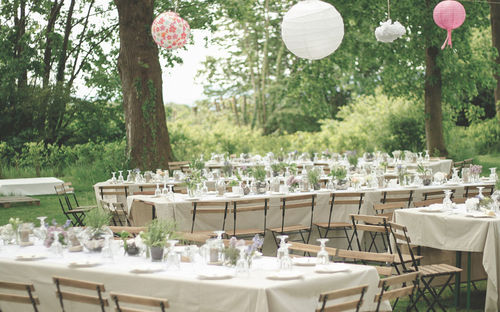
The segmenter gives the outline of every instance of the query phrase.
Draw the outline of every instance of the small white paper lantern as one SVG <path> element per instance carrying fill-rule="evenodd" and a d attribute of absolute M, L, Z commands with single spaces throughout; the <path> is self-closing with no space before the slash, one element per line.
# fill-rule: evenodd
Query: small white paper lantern
<path fill-rule="evenodd" d="M 287 48 L 298 57 L 313 60 L 321 59 L 331 54 L 338 48 L 342 41 L 344 34 L 344 25 L 342 17 L 335 7 L 325 2 L 318 0 L 307 0 L 299 2 L 295 5 L 285 14 L 282 24 L 282 38 Z"/>
<path fill-rule="evenodd" d="M 375 31 L 375 35 L 378 41 L 387 43 L 392 42 L 402 36 L 406 33 L 406 29 L 402 24 L 397 21 L 393 23 L 390 18 L 385 22 L 381 22 L 379 27 L 377 27 Z"/>

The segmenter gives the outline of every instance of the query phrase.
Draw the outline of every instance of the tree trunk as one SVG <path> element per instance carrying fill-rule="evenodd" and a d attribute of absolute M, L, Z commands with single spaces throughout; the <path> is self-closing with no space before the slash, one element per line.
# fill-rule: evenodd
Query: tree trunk
<path fill-rule="evenodd" d="M 500 122 L 500 68 L 500 50 L 500 0 L 489 0 L 490 4 L 490 17 L 491 23 L 492 41 L 493 47 L 495 47 L 498 53 L 495 61 L 497 65 L 497 70 L 494 75 L 497 82 L 494 93 L 494 96 L 498 121 Z"/>
<path fill-rule="evenodd" d="M 15 20 L 15 24 L 17 35 L 16 33 L 15 53 L 15 57 L 19 59 L 23 58 L 24 47 L 23 36 L 25 35 L 26 27 L 26 0 L 21 0 L 19 3 L 19 18 L 16 11 Z M 18 77 L 18 89 L 23 89 L 27 84 L 27 70 L 24 66 Z"/>
<path fill-rule="evenodd" d="M 247 112 L 247 99 L 246 95 L 243 95 L 242 108 L 242 119 L 244 124 L 246 125 L 248 123 Z"/>
<path fill-rule="evenodd" d="M 235 116 L 236 121 L 238 126 L 240 125 L 240 123 L 238 111 L 236 98 L 234 95 L 231 100 L 232 109 Z"/>
<path fill-rule="evenodd" d="M 62 6 L 64 4 L 64 0 L 59 1 L 55 0 L 51 8 L 49 17 L 45 36 L 46 42 L 44 54 L 44 66 L 43 83 L 42 83 L 44 90 L 49 84 L 50 74 L 52 63 L 52 40 L 54 28 Z"/>
<path fill-rule="evenodd" d="M 442 80 L 440 68 L 437 64 L 437 56 L 439 52 L 438 48 L 434 46 L 426 47 L 425 99 L 425 129 L 427 141 L 427 148 L 432 155 L 446 156 L 447 152 L 444 141 L 442 123 Z"/>
<path fill-rule="evenodd" d="M 118 61 L 118 67 L 122 84 L 128 149 L 132 166 L 141 168 L 143 170 L 168 167 L 168 161 L 173 160 L 166 120 L 165 112 L 162 95 L 162 79 L 157 47 L 151 36 L 150 29 L 153 19 L 154 0 L 113 0 L 118 9 L 119 23 L 120 49 Z"/>
<path fill-rule="evenodd" d="M 266 88 L 267 90 L 268 67 L 268 55 L 269 33 L 269 0 L 265 0 L 264 7 L 264 14 L 265 18 L 264 27 L 264 37 L 263 56 L 261 78 L 261 110 L 262 108 L 261 117 L 261 123 L 264 127 L 267 121 L 267 106 L 266 99 L 267 95 Z"/>
<path fill-rule="evenodd" d="M 58 85 L 63 84 L 66 65 L 67 57 L 67 52 L 69 41 L 69 37 L 71 33 L 72 29 L 72 18 L 75 4 L 75 0 L 71 0 L 70 6 L 67 15 L 65 24 L 63 44 L 60 52 L 57 66 L 56 81 Z"/>

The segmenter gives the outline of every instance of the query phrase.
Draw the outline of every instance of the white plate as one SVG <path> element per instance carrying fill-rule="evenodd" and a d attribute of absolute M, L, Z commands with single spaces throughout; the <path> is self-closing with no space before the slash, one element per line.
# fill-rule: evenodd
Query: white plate
<path fill-rule="evenodd" d="M 316 274 L 317 273 L 330 273 L 345 272 L 349 272 L 350 270 L 349 266 L 344 263 L 331 263 L 333 264 L 323 265 L 317 265 L 315 269 Z"/>
<path fill-rule="evenodd" d="M 185 200 L 188 201 L 196 201 L 201 199 L 198 197 L 186 197 Z"/>
<path fill-rule="evenodd" d="M 292 258 L 292 262 L 294 265 L 301 266 L 315 266 L 317 262 L 317 261 L 316 257 L 298 257 L 296 258 Z"/>
<path fill-rule="evenodd" d="M 42 259 L 46 258 L 46 256 L 42 254 L 21 254 L 23 255 L 18 255 L 16 258 L 16 260 L 21 261 L 33 261 Z"/>
<path fill-rule="evenodd" d="M 159 265 L 154 265 L 147 264 L 143 265 L 139 265 L 134 267 L 130 270 L 131 273 L 140 274 L 144 274 L 158 272 L 163 270 L 163 268 Z"/>
<path fill-rule="evenodd" d="M 69 265 L 70 268 L 84 268 L 97 266 L 101 264 L 101 262 L 93 260 L 80 260 L 82 261 L 78 261 L 70 262 Z"/>
<path fill-rule="evenodd" d="M 294 271 L 277 271 L 279 272 L 275 272 L 270 275 L 267 276 L 268 279 L 275 280 L 287 280 L 298 279 L 302 278 L 303 273 L 302 272 Z"/>
<path fill-rule="evenodd" d="M 241 195 L 236 193 L 227 193 L 223 195 L 225 196 L 223 197 L 230 198 L 237 198 L 241 197 Z"/>
<path fill-rule="evenodd" d="M 234 273 L 233 272 L 225 271 L 209 271 L 207 272 L 199 273 L 198 276 L 199 279 L 206 280 L 213 280 L 230 279 L 234 277 Z"/>

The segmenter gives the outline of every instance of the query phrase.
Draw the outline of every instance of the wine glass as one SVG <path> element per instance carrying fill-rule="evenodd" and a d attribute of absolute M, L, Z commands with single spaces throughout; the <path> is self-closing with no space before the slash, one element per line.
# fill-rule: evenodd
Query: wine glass
<path fill-rule="evenodd" d="M 124 182 L 123 171 L 124 170 L 118 171 L 119 173 L 118 180 L 117 180 L 120 184 Z"/>
<path fill-rule="evenodd" d="M 280 260 L 279 261 L 279 271 L 290 271 L 292 268 L 292 261 L 289 255 L 289 248 L 291 245 L 292 244 L 285 243 L 284 246 L 284 254 Z"/>
<path fill-rule="evenodd" d="M 128 172 L 127 178 L 127 182 L 132 182 L 132 175 L 131 174 L 132 170 L 127 170 Z"/>
<path fill-rule="evenodd" d="M 168 245 L 169 243 L 169 248 L 167 258 L 167 269 L 173 268 L 171 269 L 179 270 L 180 268 L 180 256 L 175 250 L 175 245 L 180 241 L 176 240 L 167 240 Z"/>
<path fill-rule="evenodd" d="M 34 233 L 37 238 L 42 241 L 44 241 L 47 235 L 47 228 L 45 222 L 45 220 L 48 218 L 45 216 L 41 216 L 36 218 L 40 221 L 40 226 L 39 228 L 34 230 Z"/>
<path fill-rule="evenodd" d="M 162 192 L 159 186 L 159 183 L 156 183 L 155 196 L 156 197 L 157 197 L 161 196 Z"/>
<path fill-rule="evenodd" d="M 168 196 L 168 192 L 167 185 L 168 184 L 164 183 L 164 186 L 161 193 L 163 197 L 164 196 Z"/>
<path fill-rule="evenodd" d="M 491 173 L 490 174 L 489 178 L 494 181 L 495 181 L 499 178 L 498 177 L 496 173 L 496 167 L 492 167 L 494 168 L 489 168 Z"/>
<path fill-rule="evenodd" d="M 484 199 L 484 194 L 483 196 L 482 190 L 485 188 L 481 186 L 478 186 L 477 188 L 479 192 L 477 196 L 479 199 Z"/>
<path fill-rule="evenodd" d="M 225 232 L 226 231 L 216 231 L 212 232 L 215 233 L 217 235 L 216 242 L 219 254 L 218 256 L 219 260 L 219 262 L 223 262 L 224 260 L 224 243 L 222 239 L 222 237 Z"/>
<path fill-rule="evenodd" d="M 169 200 L 174 201 L 175 199 L 175 193 L 173 191 L 173 185 L 168 185 L 169 187 L 168 196 Z"/>
<path fill-rule="evenodd" d="M 443 200 L 443 209 L 445 210 L 449 210 L 453 209 L 453 203 L 451 199 L 451 196 L 453 192 L 450 190 L 444 190 L 445 197 Z"/>
<path fill-rule="evenodd" d="M 103 247 L 101 250 L 101 256 L 102 258 L 111 262 L 113 262 L 113 252 L 111 247 L 110 238 L 113 236 L 109 234 L 105 234 L 104 237 L 104 242 Z"/>
<path fill-rule="evenodd" d="M 330 240 L 327 238 L 321 238 L 316 240 L 319 242 L 320 242 L 320 250 L 317 254 L 317 264 L 324 265 L 328 264 L 329 262 L 329 255 L 325 248 L 326 246 L 326 242 Z"/>
<path fill-rule="evenodd" d="M 60 232 L 56 230 L 52 233 L 53 235 L 53 241 L 51 246 L 50 247 L 50 252 L 59 257 L 62 257 L 63 255 L 63 247 L 59 239 Z"/>
<path fill-rule="evenodd" d="M 116 184 L 117 182 L 116 176 L 116 172 L 112 172 L 112 176 L 111 181 L 110 183 L 112 184 Z"/>
<path fill-rule="evenodd" d="M 286 240 L 288 237 L 288 235 L 280 235 L 276 237 L 279 239 L 280 239 L 280 243 L 279 247 L 277 251 L 277 259 L 280 260 L 285 254 L 286 250 L 285 246 L 286 244 Z"/>
<path fill-rule="evenodd" d="M 239 258 L 237 261 L 236 266 L 236 270 L 237 274 L 248 274 L 249 272 L 249 266 L 245 256 L 245 250 L 248 248 L 245 246 L 238 246 L 239 254 Z"/>
<path fill-rule="evenodd" d="M 425 161 L 427 162 L 431 161 L 430 160 L 429 150 L 425 150 Z"/>

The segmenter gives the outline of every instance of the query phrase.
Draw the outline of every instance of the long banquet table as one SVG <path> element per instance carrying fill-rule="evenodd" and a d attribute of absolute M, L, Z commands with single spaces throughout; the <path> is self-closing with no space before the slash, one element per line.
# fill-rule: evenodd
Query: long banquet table
<path fill-rule="evenodd" d="M 401 210 L 396 211 L 394 216 L 395 222 L 406 226 L 410 237 L 413 244 L 438 249 L 451 251 L 478 252 L 483 252 L 483 266 L 488 276 L 485 307 L 485 311 L 500 311 L 500 217 L 487 218 L 480 214 L 474 216 L 467 216 L 464 205 L 459 205 L 460 208 L 452 212 L 426 212 L 426 208 L 420 208 Z"/>
<path fill-rule="evenodd" d="M 212 280 L 200 279 L 200 274 L 216 270 L 234 270 L 229 268 L 182 262 L 180 270 L 163 270 L 159 272 L 147 274 L 135 274 L 130 271 L 140 266 L 151 264 L 147 259 L 140 257 L 115 256 L 113 261 L 100 262 L 104 260 L 97 254 L 73 253 L 65 253 L 63 258 L 58 258 L 47 252 L 46 248 L 42 246 L 23 247 L 13 246 L 0 246 L 0 280 L 34 283 L 36 293 L 40 298 L 40 312 L 60 311 L 59 303 L 55 295 L 55 286 L 52 281 L 52 276 L 60 276 L 96 282 L 104 283 L 106 289 L 105 298 L 111 292 L 120 292 L 148 296 L 168 298 L 170 307 L 167 311 L 180 311 L 184 312 L 195 311 L 253 311 L 257 312 L 276 311 L 312 311 L 316 308 L 319 294 L 326 291 L 352 287 L 365 284 L 369 285 L 362 308 L 363 311 L 373 311 L 375 306 L 373 299 L 378 290 L 379 277 L 376 270 L 369 266 L 347 264 L 349 271 L 333 273 L 316 273 L 314 267 L 293 266 L 293 271 L 303 274 L 299 279 L 285 280 L 273 280 L 266 278 L 275 272 L 277 267 L 277 258 L 263 257 L 254 259 L 250 273 L 246 275 L 237 275 L 230 279 Z M 18 261 L 15 257 L 26 253 L 45 254 L 46 258 L 34 261 Z M 0 302 L 0 309 L 7 311 L 33 311 L 30 305 L 24 307 Z M 89 305 L 65 301 L 66 311 L 89 311 Z M 72 268 L 69 264 L 76 261 L 99 262 L 97 266 L 86 268 Z M 384 302 L 384 310 L 390 310 L 389 302 Z M 165 264 L 155 264 L 166 268 Z"/>

